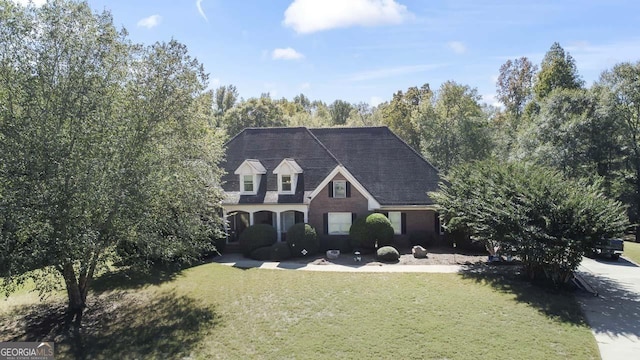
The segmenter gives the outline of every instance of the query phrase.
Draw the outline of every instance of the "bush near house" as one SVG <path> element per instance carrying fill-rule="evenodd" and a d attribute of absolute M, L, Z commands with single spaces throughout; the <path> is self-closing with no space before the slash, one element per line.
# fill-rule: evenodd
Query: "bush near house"
<path fill-rule="evenodd" d="M 388 219 L 385 215 L 378 213 L 373 213 L 363 217 L 357 218 L 351 226 L 349 233 L 351 244 L 354 249 L 374 249 L 386 246 L 391 245 L 393 241 L 394 233 L 393 227 Z"/>
<path fill-rule="evenodd" d="M 303 223 L 299 223 L 290 227 L 287 231 L 286 242 L 288 245 L 292 256 L 309 256 L 318 253 L 320 245 L 316 230 L 311 225 Z"/>
<path fill-rule="evenodd" d="M 270 252 L 269 259 L 272 261 L 281 261 L 290 259 L 292 256 L 289 246 L 286 242 L 277 242 L 270 247 Z"/>
<path fill-rule="evenodd" d="M 277 240 L 277 231 L 273 226 L 266 224 L 256 224 L 245 229 L 240 236 L 239 243 L 242 253 L 246 256 L 250 256 L 255 249 L 272 246 Z"/>
<path fill-rule="evenodd" d="M 384 246 L 380 248 L 376 251 L 377 260 L 381 261 L 386 262 L 396 262 L 399 260 L 400 256 L 398 250 L 391 246 Z"/>
<path fill-rule="evenodd" d="M 271 246 L 267 246 L 265 247 L 261 247 L 254 250 L 248 255 L 248 257 L 254 260 L 265 261 L 269 261 L 271 257 Z"/>

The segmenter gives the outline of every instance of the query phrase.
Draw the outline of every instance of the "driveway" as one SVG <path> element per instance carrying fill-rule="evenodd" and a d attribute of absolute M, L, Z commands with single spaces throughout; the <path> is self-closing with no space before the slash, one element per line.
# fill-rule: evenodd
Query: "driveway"
<path fill-rule="evenodd" d="M 622 258 L 618 262 L 601 259 L 584 258 L 578 271 L 591 286 L 598 292 L 598 296 L 584 295 L 578 296 L 578 300 L 597 341 L 600 351 L 603 360 L 631 359 L 640 359 L 640 267 L 633 263 Z"/>

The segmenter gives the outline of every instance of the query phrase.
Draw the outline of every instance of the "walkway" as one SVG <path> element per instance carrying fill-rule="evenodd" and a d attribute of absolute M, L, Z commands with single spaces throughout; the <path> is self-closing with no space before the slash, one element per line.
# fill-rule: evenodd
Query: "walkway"
<path fill-rule="evenodd" d="M 640 359 L 640 267 L 633 263 L 622 258 L 618 262 L 596 259 L 584 258 L 578 271 L 598 293 L 598 297 L 587 295 L 578 296 L 578 300 L 581 306 L 598 344 L 602 360 L 633 359 Z"/>

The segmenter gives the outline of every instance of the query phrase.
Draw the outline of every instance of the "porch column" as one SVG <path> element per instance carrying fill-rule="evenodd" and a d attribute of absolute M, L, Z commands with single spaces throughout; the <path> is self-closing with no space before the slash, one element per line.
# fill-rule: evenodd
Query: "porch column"
<path fill-rule="evenodd" d="M 226 240 L 225 241 L 227 244 L 229 241 L 229 226 L 227 217 L 228 215 L 226 209 L 223 208 L 222 211 L 223 228 L 224 230 Z"/>
<path fill-rule="evenodd" d="M 254 225 L 254 212 L 249 212 L 249 221 L 250 219 L 249 226 Z"/>
<path fill-rule="evenodd" d="M 304 222 L 305 224 L 308 223 L 308 214 L 309 210 L 307 206 L 304 211 Z"/>
<path fill-rule="evenodd" d="M 276 212 L 276 222 L 277 236 L 277 240 L 279 243 L 282 239 L 281 232 L 282 234 L 281 225 L 281 212 L 277 211 L 279 212 Z"/>

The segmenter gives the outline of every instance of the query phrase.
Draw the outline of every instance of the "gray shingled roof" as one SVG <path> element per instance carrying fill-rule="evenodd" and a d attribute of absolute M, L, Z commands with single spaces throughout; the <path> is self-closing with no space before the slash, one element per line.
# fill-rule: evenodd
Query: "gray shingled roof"
<path fill-rule="evenodd" d="M 254 128 L 246 129 L 226 144 L 226 160 L 223 164 L 226 174 L 223 178 L 223 189 L 229 194 L 226 203 L 306 203 L 304 191 L 308 194 L 316 188 L 337 165 L 342 164 L 376 199 L 382 205 L 425 205 L 434 204 L 426 192 L 437 190 L 439 180 L 438 171 L 429 163 L 394 134 L 386 127 L 364 127 L 360 128 Z M 267 181 L 262 181 L 257 196 L 238 195 L 239 179 L 233 173 L 245 159 L 258 159 L 267 170 Z M 293 158 L 302 168 L 304 173 L 300 175 L 296 195 L 277 195 L 277 178 L 272 172 L 284 158 Z"/>
<path fill-rule="evenodd" d="M 426 192 L 438 190 L 439 177 L 438 170 L 386 127 L 363 127 L 361 128 L 319 128 L 310 130 L 327 148 L 377 200 L 382 205 L 425 205 L 434 204 Z"/>
<path fill-rule="evenodd" d="M 311 193 L 339 163 L 335 158 L 315 137 L 307 128 L 300 127 L 298 128 L 247 128 L 226 143 L 226 161 L 222 164 L 226 172 L 222 179 L 223 183 L 223 188 L 228 194 L 226 203 L 306 203 L 304 192 Z M 258 191 L 258 195 L 252 196 L 232 194 L 240 189 L 239 177 L 233 173 L 246 159 L 258 159 L 267 170 L 266 181 L 262 180 Z M 273 170 L 286 158 L 294 159 L 303 170 L 303 174 L 299 175 L 295 195 L 278 195 L 275 200 L 272 194 L 277 192 L 277 175 L 273 174 Z M 267 192 L 272 195 L 267 197 Z"/>

